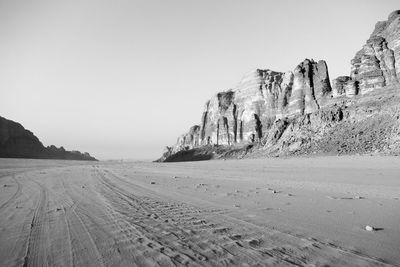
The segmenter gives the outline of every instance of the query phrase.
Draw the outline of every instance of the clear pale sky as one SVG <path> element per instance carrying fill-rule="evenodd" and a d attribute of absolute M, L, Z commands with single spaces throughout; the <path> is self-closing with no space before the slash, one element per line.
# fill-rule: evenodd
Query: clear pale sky
<path fill-rule="evenodd" d="M 283 1 L 183 0 L 103 1 L 99 0 L 61 1 L 0 1 L 0 116 L 19 122 L 34 133 L 46 146 L 52 144 L 71 150 L 87 151 L 100 159 L 157 159 L 166 145 L 170 145 L 191 126 L 199 123 L 205 101 L 216 93 L 234 86 L 244 74 L 256 68 L 266 68 L 278 71 L 293 70 L 297 64 L 306 58 L 327 60 L 331 80 L 340 75 L 349 75 L 350 61 L 372 32 L 377 21 L 386 19 L 390 12 L 400 8 L 399 0 L 346 0 L 342 1 L 304 0 Z"/>

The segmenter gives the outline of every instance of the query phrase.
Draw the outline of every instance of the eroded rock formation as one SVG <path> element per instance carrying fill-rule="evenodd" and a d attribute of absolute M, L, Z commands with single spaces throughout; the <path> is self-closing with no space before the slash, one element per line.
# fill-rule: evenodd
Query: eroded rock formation
<path fill-rule="evenodd" d="M 264 130 L 268 129 L 276 119 L 310 113 L 320 108 L 324 103 L 324 98 L 330 94 L 331 89 L 327 67 L 325 61 L 316 62 L 306 59 L 292 71 L 283 73 L 269 70 L 256 70 L 246 74 L 235 88 L 215 95 L 206 103 L 201 121 L 199 145 L 216 144 L 230 145 L 246 141 L 256 141 L 262 138 Z"/>
<path fill-rule="evenodd" d="M 358 89 L 356 81 L 355 81 L 348 76 L 340 76 L 332 81 L 332 96 L 335 97 L 343 96 L 352 97 L 358 94 Z"/>
<path fill-rule="evenodd" d="M 49 159 L 58 159 L 81 160 L 97 160 L 87 152 L 83 153 L 77 151 L 67 151 L 62 147 L 58 148 L 53 145 L 45 147 L 35 135 L 20 124 L 16 122 L 0 117 L 0 157 L 9 158 L 26 158 Z"/>
<path fill-rule="evenodd" d="M 365 94 L 375 89 L 379 89 L 388 86 L 399 85 L 400 69 L 400 11 L 394 11 L 389 16 L 387 21 L 382 21 L 377 23 L 373 32 L 361 50 L 357 52 L 355 56 L 351 61 L 351 71 L 350 76 L 343 76 L 339 77 L 333 81 L 333 94 L 335 98 L 342 95 L 353 96 L 357 94 Z"/>
<path fill-rule="evenodd" d="M 331 86 L 326 62 L 322 60 L 317 62 L 307 59 L 300 63 L 293 71 L 283 72 L 257 69 L 245 75 L 236 87 L 219 93 L 206 102 L 200 125 L 193 126 L 188 133 L 181 136 L 175 146 L 167 148 L 161 159 L 174 160 L 195 155 L 199 158 L 207 158 L 215 153 L 230 154 L 247 153 L 257 147 L 269 155 L 297 153 L 316 153 L 320 151 L 338 153 L 362 153 L 384 150 L 388 153 L 400 153 L 400 140 L 397 136 L 400 131 L 400 108 L 398 104 L 398 95 L 400 75 L 400 10 L 390 13 L 387 21 L 377 23 L 373 32 L 363 47 L 351 61 L 351 76 L 341 76 L 333 80 Z M 175 153 L 191 150 L 200 147 L 197 151 L 177 154 Z M 244 150 L 233 145 L 242 143 Z M 225 149 L 218 145 L 232 147 Z M 366 130 L 375 134 L 365 134 Z M 363 97 L 351 98 L 358 95 Z"/>
<path fill-rule="evenodd" d="M 193 126 L 190 131 L 179 138 L 174 151 L 210 144 L 229 145 L 246 141 L 253 142 L 261 139 L 264 131 L 271 127 L 276 119 L 311 113 L 319 109 L 325 102 L 325 97 L 330 97 L 331 89 L 326 61 L 316 62 L 307 58 L 292 71 L 283 73 L 270 70 L 262 70 L 258 69 L 245 75 L 234 89 L 218 93 L 206 102 L 200 126 Z"/>

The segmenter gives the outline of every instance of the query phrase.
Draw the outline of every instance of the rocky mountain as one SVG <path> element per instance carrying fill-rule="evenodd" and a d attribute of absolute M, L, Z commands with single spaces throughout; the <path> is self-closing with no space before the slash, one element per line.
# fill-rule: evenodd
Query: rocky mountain
<path fill-rule="evenodd" d="M 0 117 L 0 157 L 7 158 L 25 158 L 48 159 L 86 160 L 97 160 L 88 153 L 82 153 L 78 151 L 67 151 L 62 147 L 58 148 L 52 145 L 52 146 L 45 147 L 35 135 L 20 124 L 16 122 Z"/>
<path fill-rule="evenodd" d="M 200 124 L 190 128 L 188 132 L 179 137 L 176 144 L 166 148 L 159 161 L 172 161 L 229 157 L 273 156 L 298 154 L 321 153 L 347 154 L 352 153 L 369 153 L 400 154 L 400 84 L 400 11 L 394 11 L 389 16 L 387 21 L 377 23 L 375 29 L 366 43 L 351 61 L 351 71 L 349 76 L 341 76 L 330 81 L 327 64 L 323 59 L 317 62 L 311 59 L 306 59 L 290 72 L 278 72 L 267 69 L 258 69 L 245 75 L 236 87 L 216 94 L 205 105 Z"/>

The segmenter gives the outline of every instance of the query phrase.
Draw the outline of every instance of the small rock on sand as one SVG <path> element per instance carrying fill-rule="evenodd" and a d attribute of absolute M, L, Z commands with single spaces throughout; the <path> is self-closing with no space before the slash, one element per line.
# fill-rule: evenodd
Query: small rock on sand
<path fill-rule="evenodd" d="M 156 184 L 153 180 L 151 183 L 152 184 Z"/>
<path fill-rule="evenodd" d="M 366 227 L 365 225 L 365 230 L 369 231 L 373 231 L 377 230 L 373 227 L 368 225 Z"/>

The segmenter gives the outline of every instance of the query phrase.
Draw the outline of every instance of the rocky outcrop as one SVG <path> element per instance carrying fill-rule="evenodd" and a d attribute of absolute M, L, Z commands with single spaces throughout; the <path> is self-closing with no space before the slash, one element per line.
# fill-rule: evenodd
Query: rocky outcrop
<path fill-rule="evenodd" d="M 269 128 L 276 119 L 310 113 L 320 108 L 325 102 L 325 98 L 330 95 L 331 89 L 327 67 L 325 61 L 316 62 L 307 58 L 292 71 L 283 73 L 270 70 L 264 70 L 258 69 L 247 74 L 234 89 L 218 93 L 206 102 L 201 122 L 199 145 L 215 144 L 220 145 L 229 145 L 248 141 L 253 142 L 261 139 L 265 130 Z"/>
<path fill-rule="evenodd" d="M 361 50 L 357 52 L 355 56 L 351 61 L 351 72 L 349 77 L 344 76 L 336 78 L 333 82 L 333 91 L 335 97 L 343 95 L 352 96 L 359 93 L 365 94 L 373 90 L 382 88 L 386 86 L 394 86 L 399 84 L 400 70 L 400 11 L 394 11 L 389 16 L 387 21 L 382 21 L 377 23 L 373 32 Z"/>
<path fill-rule="evenodd" d="M 0 157 L 7 158 L 26 158 L 49 159 L 58 159 L 81 160 L 97 160 L 88 153 L 82 153 L 78 151 L 67 151 L 62 147 L 58 148 L 54 146 L 44 147 L 40 141 L 33 133 L 26 129 L 19 123 L 0 117 Z"/>
<path fill-rule="evenodd" d="M 331 86 L 326 62 L 307 59 L 302 62 L 292 71 L 278 72 L 267 69 L 258 69 L 245 75 L 236 87 L 219 93 L 206 102 L 200 125 L 192 127 L 188 133 L 179 138 L 176 146 L 168 147 L 161 159 L 186 159 L 197 152 L 202 151 L 201 157 L 206 152 L 214 157 L 214 153 L 232 154 L 244 156 L 262 150 L 268 155 L 292 154 L 324 151 L 322 152 L 347 153 L 369 152 L 385 148 L 387 153 L 400 153 L 400 142 L 395 133 L 400 132 L 399 113 L 397 108 L 400 76 L 400 10 L 390 13 L 387 21 L 377 23 L 374 31 L 361 50 L 357 52 L 351 63 L 351 72 L 349 76 L 341 76 L 333 80 Z M 385 117 L 371 111 L 370 107 L 386 110 Z M 365 135 L 366 127 L 376 127 L 370 130 L 373 134 Z M 361 105 L 367 105 L 366 110 L 356 108 Z M 220 149 L 221 145 L 232 149 Z M 179 151 L 179 156 L 173 157 Z M 386 141 L 382 140 L 388 136 Z"/>
<path fill-rule="evenodd" d="M 352 97 L 358 94 L 358 89 L 357 82 L 352 79 L 348 76 L 340 76 L 332 81 L 332 96 L 334 97 L 338 97 L 343 96 Z"/>
<path fill-rule="evenodd" d="M 182 135 L 177 139 L 177 143 L 176 148 L 177 146 L 177 150 L 181 150 L 187 148 L 191 148 L 199 146 L 200 126 L 196 125 L 190 128 L 188 132 Z"/>
<path fill-rule="evenodd" d="M 235 88 L 218 93 L 206 102 L 200 125 L 196 125 L 190 128 L 188 132 L 179 137 L 176 144 L 171 147 L 166 147 L 160 160 L 165 159 L 180 151 L 186 151 L 200 146 L 211 145 L 231 145 L 246 142 L 260 142 L 265 132 L 273 125 L 274 121 L 278 119 L 311 113 L 321 108 L 331 96 L 331 86 L 326 62 L 322 60 L 317 62 L 306 58 L 293 71 L 283 72 L 278 72 L 267 69 L 257 69 L 245 75 Z"/>

